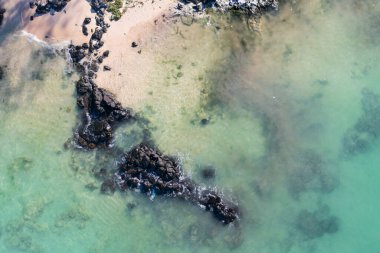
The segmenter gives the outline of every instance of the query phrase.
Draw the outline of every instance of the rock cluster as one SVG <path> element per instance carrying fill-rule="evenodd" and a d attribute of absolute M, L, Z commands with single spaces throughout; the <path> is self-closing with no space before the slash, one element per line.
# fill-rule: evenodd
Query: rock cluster
<path fill-rule="evenodd" d="M 82 123 L 77 132 L 76 139 L 79 145 L 86 148 L 105 147 L 112 145 L 113 135 L 113 130 L 115 123 L 131 119 L 133 118 L 131 110 L 123 108 L 121 104 L 117 101 L 111 93 L 102 88 L 98 88 L 91 78 L 84 76 L 82 76 L 76 85 L 79 96 L 77 100 L 78 105 L 83 111 L 83 116 Z"/>
<path fill-rule="evenodd" d="M 157 149 L 152 148 L 145 144 L 140 144 L 124 155 L 118 171 L 116 174 L 116 178 L 117 183 L 122 190 L 128 189 L 137 189 L 150 196 L 161 195 L 175 197 L 190 201 L 197 204 L 207 210 L 212 212 L 216 218 L 226 225 L 238 219 L 238 210 L 237 205 L 224 201 L 220 195 L 215 191 L 204 189 L 198 185 L 189 178 L 185 176 L 178 163 L 173 158 L 163 155 Z"/>
<path fill-rule="evenodd" d="M 32 8 L 36 7 L 36 12 L 35 10 L 36 15 L 42 15 L 48 13 L 60 12 L 61 11 L 65 8 L 68 2 L 70 2 L 70 0 L 48 0 L 45 2 L 38 0 L 32 0 L 34 1 L 30 1 L 30 8 Z"/>
<path fill-rule="evenodd" d="M 180 14 L 190 14 L 196 12 L 202 12 L 202 10 L 206 8 L 210 8 L 210 7 L 222 12 L 230 10 L 235 10 L 243 12 L 252 15 L 261 15 L 263 11 L 272 10 L 278 10 L 278 0 L 183 0 L 178 3 L 177 8 L 180 12 Z"/>
<path fill-rule="evenodd" d="M 4 15 L 6 11 L 6 9 L 0 7 L 0 27 L 2 25 L 4 17 Z"/>

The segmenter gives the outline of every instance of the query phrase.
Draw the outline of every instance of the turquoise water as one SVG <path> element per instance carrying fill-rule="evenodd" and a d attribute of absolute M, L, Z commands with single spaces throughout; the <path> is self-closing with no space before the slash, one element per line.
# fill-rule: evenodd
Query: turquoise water
<path fill-rule="evenodd" d="M 278 14 L 265 16 L 256 26 L 248 26 L 246 18 L 229 15 L 214 15 L 189 27 L 177 23 L 172 25 L 175 32 L 157 42 L 168 45 L 170 49 L 152 46 L 157 66 L 151 75 L 149 96 L 134 107 L 150 121 L 148 126 L 160 150 L 179 157 L 186 173 L 202 184 L 214 186 L 239 203 L 242 213 L 240 223 L 224 227 L 196 206 L 176 200 L 157 197 L 152 201 L 136 192 L 116 193 L 112 195 L 99 194 L 100 182 L 93 174 L 102 168 L 114 169 L 117 161 L 113 151 L 84 152 L 63 147 L 78 123 L 74 90 L 75 75 L 69 75 L 67 63 L 49 47 L 18 34 L 9 36 L 0 46 L 0 65 L 5 67 L 5 76 L 0 82 L 0 252 L 272 252 L 349 252 L 379 252 L 380 206 L 378 199 L 380 191 L 379 179 L 380 89 L 380 29 L 380 4 L 376 1 L 337 1 L 314 0 L 283 3 Z M 141 128 L 135 124 L 118 127 L 115 145 L 125 150 L 142 140 Z M 212 180 L 201 179 L 200 169 L 208 164 L 216 167 L 216 177 Z M 210 120 L 206 126 L 199 123 L 204 117 Z"/>

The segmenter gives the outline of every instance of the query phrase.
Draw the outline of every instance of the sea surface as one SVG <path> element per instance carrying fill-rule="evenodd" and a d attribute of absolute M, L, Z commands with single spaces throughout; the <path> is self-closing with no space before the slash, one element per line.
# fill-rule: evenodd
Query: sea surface
<path fill-rule="evenodd" d="M 238 203 L 241 211 L 240 219 L 236 224 L 223 225 L 199 207 L 179 200 L 158 196 L 153 199 L 134 191 L 101 194 L 96 172 L 103 168 L 115 170 L 119 158 L 111 151 L 86 151 L 65 147 L 65 142 L 72 137 L 79 121 L 75 95 L 75 82 L 78 78 L 60 52 L 66 44 L 48 45 L 23 32 L 0 33 L 0 63 L 3 73 L 0 83 L 0 252 L 8 253 L 25 252 L 88 253 L 157 252 L 322 253 L 376 253 L 380 252 L 380 35 L 380 2 L 376 0 L 281 1 L 278 13 L 269 13 L 255 21 L 233 13 L 211 13 L 209 17 L 194 22 L 186 20 L 168 24 L 171 32 L 149 43 L 145 52 L 154 54 L 156 66 L 148 75 L 149 95 L 132 107 L 147 119 L 146 128 L 161 151 L 178 158 L 185 172 L 202 185 L 218 189 L 225 197 Z M 115 147 L 127 151 L 142 140 L 142 126 L 126 123 L 116 130 Z M 214 179 L 202 179 L 201 169 L 210 165 L 217 171 Z"/>

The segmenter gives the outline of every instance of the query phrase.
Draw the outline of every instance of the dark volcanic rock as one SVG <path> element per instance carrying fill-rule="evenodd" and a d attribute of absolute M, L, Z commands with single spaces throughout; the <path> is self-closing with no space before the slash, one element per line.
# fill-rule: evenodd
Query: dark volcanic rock
<path fill-rule="evenodd" d="M 110 71 L 111 69 L 112 68 L 106 65 L 104 67 L 104 71 Z"/>
<path fill-rule="evenodd" d="M 103 57 L 108 57 L 110 52 L 111 51 L 107 50 L 103 52 Z"/>
<path fill-rule="evenodd" d="M 102 0 L 91 0 L 89 1 L 92 8 L 97 15 L 103 15 L 105 10 L 108 6 L 107 7 L 106 1 Z"/>
<path fill-rule="evenodd" d="M 84 25 L 87 25 L 91 23 L 91 18 L 90 17 L 86 17 L 83 22 Z"/>
<path fill-rule="evenodd" d="M 239 211 L 236 205 L 225 201 L 221 197 L 217 192 L 203 189 L 183 174 L 179 164 L 173 158 L 163 155 L 155 149 L 145 144 L 141 144 L 124 155 L 119 170 L 116 174 L 116 180 L 119 186 L 122 190 L 129 189 L 137 189 L 150 196 L 159 195 L 164 195 L 179 198 L 190 201 L 212 212 L 216 218 L 225 224 L 229 224 L 237 219 Z"/>
<path fill-rule="evenodd" d="M 88 36 L 89 35 L 87 26 L 83 25 L 82 26 L 82 31 L 83 35 Z"/>
<path fill-rule="evenodd" d="M 98 146 L 102 147 L 106 147 L 112 144 L 113 138 L 113 129 L 116 122 L 132 119 L 133 117 L 132 113 L 130 109 L 123 108 L 119 102 L 114 97 L 111 93 L 103 89 L 97 87 L 95 83 L 90 79 L 86 77 L 81 77 L 77 84 L 77 92 L 81 95 L 78 99 L 78 106 L 84 110 L 83 115 L 83 121 L 76 136 L 77 144 L 85 148 L 91 149 Z"/>
<path fill-rule="evenodd" d="M 38 1 L 34 1 L 34 4 L 37 7 L 35 12 L 36 12 L 37 15 L 42 15 L 47 13 L 51 13 L 58 12 L 62 11 L 70 0 L 49 0 L 45 2 Z M 30 2 L 30 7 L 32 7 L 34 5 L 31 3 Z"/>
<path fill-rule="evenodd" d="M 2 25 L 5 12 L 6 12 L 6 9 L 2 8 L 0 8 L 0 27 Z"/>
<path fill-rule="evenodd" d="M 138 46 L 139 45 L 135 42 L 132 42 L 131 45 L 132 48 L 134 48 Z"/>
<path fill-rule="evenodd" d="M 87 49 L 83 46 L 75 46 L 71 44 L 68 49 L 70 55 L 74 63 L 79 63 L 86 55 L 86 51 Z"/>

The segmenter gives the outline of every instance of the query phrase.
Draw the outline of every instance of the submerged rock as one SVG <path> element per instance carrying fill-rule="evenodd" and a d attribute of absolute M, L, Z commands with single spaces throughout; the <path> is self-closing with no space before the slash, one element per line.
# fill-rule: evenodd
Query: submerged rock
<path fill-rule="evenodd" d="M 116 181 L 121 190 L 132 189 L 137 189 L 150 196 L 161 195 L 169 196 L 183 199 L 196 204 L 208 211 L 211 211 L 218 220 L 225 224 L 228 224 L 238 219 L 239 211 L 237 205 L 223 200 L 219 193 L 211 190 L 204 189 L 200 187 L 183 173 L 179 164 L 172 158 L 164 155 L 155 149 L 145 144 L 140 144 L 124 155 L 117 173 L 116 174 Z"/>
<path fill-rule="evenodd" d="M 211 179 L 215 177 L 215 168 L 212 166 L 207 166 L 201 169 L 201 174 L 204 179 Z"/>

